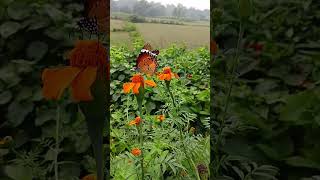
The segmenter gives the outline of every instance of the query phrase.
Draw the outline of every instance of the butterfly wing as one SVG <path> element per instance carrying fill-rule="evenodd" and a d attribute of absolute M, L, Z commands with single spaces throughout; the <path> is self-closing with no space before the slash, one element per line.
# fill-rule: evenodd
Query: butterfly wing
<path fill-rule="evenodd" d="M 141 53 L 138 57 L 136 63 L 137 70 L 141 72 L 151 76 L 152 75 L 156 72 L 157 66 L 158 66 L 157 61 L 155 58 L 150 56 L 149 54 L 145 53 Z"/>
<path fill-rule="evenodd" d="M 110 7 L 110 1 L 104 0 L 85 0 L 84 7 L 85 16 L 84 20 L 79 22 L 81 27 L 92 33 L 103 32 L 108 32 L 110 26 L 109 25 L 109 14 L 108 14 Z M 92 31 L 92 29 L 96 30 L 97 31 Z"/>
<path fill-rule="evenodd" d="M 152 51 L 151 52 L 157 55 L 159 54 L 159 50 L 154 50 Z"/>

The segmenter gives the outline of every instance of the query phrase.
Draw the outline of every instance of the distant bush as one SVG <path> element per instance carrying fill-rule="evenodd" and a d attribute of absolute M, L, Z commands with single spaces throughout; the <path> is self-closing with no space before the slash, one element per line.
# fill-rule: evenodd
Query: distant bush
<path fill-rule="evenodd" d="M 113 27 L 112 32 L 129 32 L 136 31 L 136 28 L 134 24 L 129 22 L 128 21 L 122 29 L 114 28 Z"/>
<path fill-rule="evenodd" d="M 133 23 L 141 23 L 146 22 L 146 19 L 143 17 L 135 15 L 131 15 L 128 20 Z"/>
<path fill-rule="evenodd" d="M 168 24 L 179 25 L 184 25 L 184 23 L 176 21 L 170 20 L 156 19 L 152 19 L 147 22 L 152 23 Z"/>
<path fill-rule="evenodd" d="M 135 31 L 136 31 L 136 28 L 134 24 L 133 23 L 129 23 L 129 22 L 125 24 L 124 31 L 128 32 Z"/>

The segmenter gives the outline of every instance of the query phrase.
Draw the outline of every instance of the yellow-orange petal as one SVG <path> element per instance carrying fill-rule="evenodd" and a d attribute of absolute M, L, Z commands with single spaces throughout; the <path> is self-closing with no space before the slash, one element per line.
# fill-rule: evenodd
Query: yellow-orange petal
<path fill-rule="evenodd" d="M 78 75 L 72 82 L 72 95 L 74 100 L 77 101 L 89 101 L 93 99 L 91 92 L 91 87 L 94 82 L 95 82 L 98 68 L 96 67 L 89 66 L 82 70 Z"/>
<path fill-rule="evenodd" d="M 145 84 L 151 87 L 155 87 L 156 85 L 156 83 L 154 81 L 150 80 L 145 80 Z"/>
<path fill-rule="evenodd" d="M 96 180 L 97 179 L 95 174 L 90 174 L 85 176 L 80 180 Z"/>
<path fill-rule="evenodd" d="M 169 74 L 165 74 L 165 79 L 166 81 L 170 81 L 172 78 L 171 73 Z"/>
<path fill-rule="evenodd" d="M 137 121 L 133 120 L 129 122 L 129 126 L 135 125 L 137 123 L 135 122 Z"/>
<path fill-rule="evenodd" d="M 159 72 L 158 77 L 160 80 L 164 80 L 165 79 L 165 75 L 167 74 L 160 73 Z"/>
<path fill-rule="evenodd" d="M 139 94 L 139 89 L 141 85 L 141 83 L 134 83 L 133 92 L 135 94 Z"/>
<path fill-rule="evenodd" d="M 43 87 L 42 92 L 43 90 L 43 95 L 46 99 L 51 100 L 57 100 L 60 98 L 64 91 L 71 83 L 76 77 L 81 70 L 80 68 L 76 67 L 66 66 L 66 67 L 47 69 L 45 69 L 42 74 Z"/>
<path fill-rule="evenodd" d="M 123 85 L 123 89 L 124 93 L 129 93 L 132 88 L 134 87 L 135 83 L 124 83 Z"/>
<path fill-rule="evenodd" d="M 135 156 L 140 156 L 141 154 L 141 150 L 138 148 L 133 148 L 131 151 L 131 153 Z"/>

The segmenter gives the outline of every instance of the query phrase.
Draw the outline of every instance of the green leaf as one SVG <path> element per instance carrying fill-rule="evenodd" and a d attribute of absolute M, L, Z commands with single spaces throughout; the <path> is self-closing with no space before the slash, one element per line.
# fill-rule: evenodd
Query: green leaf
<path fill-rule="evenodd" d="M 9 165 L 4 168 L 4 171 L 6 175 L 14 180 L 32 180 L 32 170 L 31 168 L 27 166 L 13 165 Z"/>
<path fill-rule="evenodd" d="M 34 17 L 34 18 L 30 20 L 28 27 L 28 30 L 35 30 L 39 29 L 44 28 L 50 25 L 50 20 L 46 17 Z"/>
<path fill-rule="evenodd" d="M 45 12 L 47 13 L 52 20 L 57 21 L 62 20 L 64 17 L 64 13 L 55 7 L 49 4 L 45 4 L 44 7 Z"/>
<path fill-rule="evenodd" d="M 16 101 L 20 101 L 25 100 L 31 97 L 32 97 L 33 93 L 32 92 L 32 88 L 28 87 L 22 87 L 19 92 L 15 97 L 15 98 Z"/>
<path fill-rule="evenodd" d="M 29 7 L 26 3 L 20 2 L 15 2 L 10 4 L 7 10 L 8 14 L 9 17 L 15 20 L 21 20 L 26 18 L 32 14 L 30 6 Z"/>
<path fill-rule="evenodd" d="M 56 153 L 54 149 L 48 149 L 47 153 L 44 155 L 45 160 L 53 161 L 55 159 L 55 155 Z"/>
<path fill-rule="evenodd" d="M 288 31 L 286 32 L 286 36 L 289 38 L 291 38 L 293 36 L 294 32 L 293 28 L 292 28 L 288 29 Z"/>
<path fill-rule="evenodd" d="M 11 100 L 12 96 L 12 93 L 9 91 L 4 91 L 6 92 L 2 92 L 0 95 L 0 105 L 6 104 L 7 103 Z"/>
<path fill-rule="evenodd" d="M 9 105 L 8 110 L 8 112 L 7 117 L 10 124 L 11 125 L 14 127 L 16 127 L 20 125 L 24 120 L 27 115 L 33 110 L 33 103 L 29 102 L 22 102 L 14 101 Z"/>
<path fill-rule="evenodd" d="M 297 156 L 293 156 L 295 157 L 291 157 L 287 159 L 286 158 L 286 163 L 289 165 L 297 167 L 301 167 L 314 168 L 320 170 L 320 163 L 313 161 L 309 159 L 307 159 L 303 157 Z"/>
<path fill-rule="evenodd" d="M 56 117 L 56 111 L 52 109 L 42 109 L 37 112 L 37 116 L 35 120 L 35 124 L 36 126 L 40 126 L 44 124 L 46 122 L 50 120 L 54 120 Z"/>
<path fill-rule="evenodd" d="M 246 18 L 250 16 L 251 14 L 252 9 L 252 5 L 251 0 L 239 0 L 239 11 L 240 15 L 242 18 Z"/>
<path fill-rule="evenodd" d="M 156 107 L 155 103 L 149 101 L 149 102 L 146 103 L 146 113 L 149 114 L 150 114 L 150 112 L 156 108 Z"/>
<path fill-rule="evenodd" d="M 12 85 L 12 86 L 17 84 L 21 79 L 20 78 L 16 72 L 15 66 L 14 65 L 10 63 L 11 64 L 9 64 L 5 66 L 0 69 L 0 79 L 2 80 L 10 86 Z"/>
<path fill-rule="evenodd" d="M 4 23 L 0 26 L 0 33 L 2 37 L 6 39 L 7 38 L 17 32 L 20 28 L 21 27 L 19 23 L 11 21 L 8 21 Z"/>
<path fill-rule="evenodd" d="M 31 66 L 35 64 L 36 63 L 32 61 L 22 60 L 24 59 L 20 59 L 18 60 L 11 60 L 11 63 L 12 61 L 15 65 L 16 69 L 18 73 L 27 73 L 33 71 L 33 66 Z"/>
<path fill-rule="evenodd" d="M 48 49 L 48 45 L 46 43 L 39 41 L 35 41 L 31 43 L 30 43 L 27 49 L 27 57 L 31 59 L 33 59 L 37 61 L 43 58 L 46 53 L 47 53 Z"/>
<path fill-rule="evenodd" d="M 305 91 L 300 93 L 288 96 L 286 100 L 286 104 L 281 110 L 279 119 L 283 121 L 298 121 L 307 122 L 311 119 L 304 119 L 302 116 L 303 114 L 312 103 L 312 101 L 316 99 L 316 96 L 311 92 L 307 92 Z"/>

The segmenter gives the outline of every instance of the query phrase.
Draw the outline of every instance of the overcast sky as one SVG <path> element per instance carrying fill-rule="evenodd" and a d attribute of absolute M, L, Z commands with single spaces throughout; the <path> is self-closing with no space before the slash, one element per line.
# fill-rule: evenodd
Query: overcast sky
<path fill-rule="evenodd" d="M 160 2 L 162 4 L 172 4 L 177 5 L 179 3 L 186 7 L 191 8 L 189 7 L 194 7 L 194 8 L 202 10 L 206 9 L 210 9 L 210 0 L 145 0 L 151 2 L 151 1 L 156 2 Z"/>

